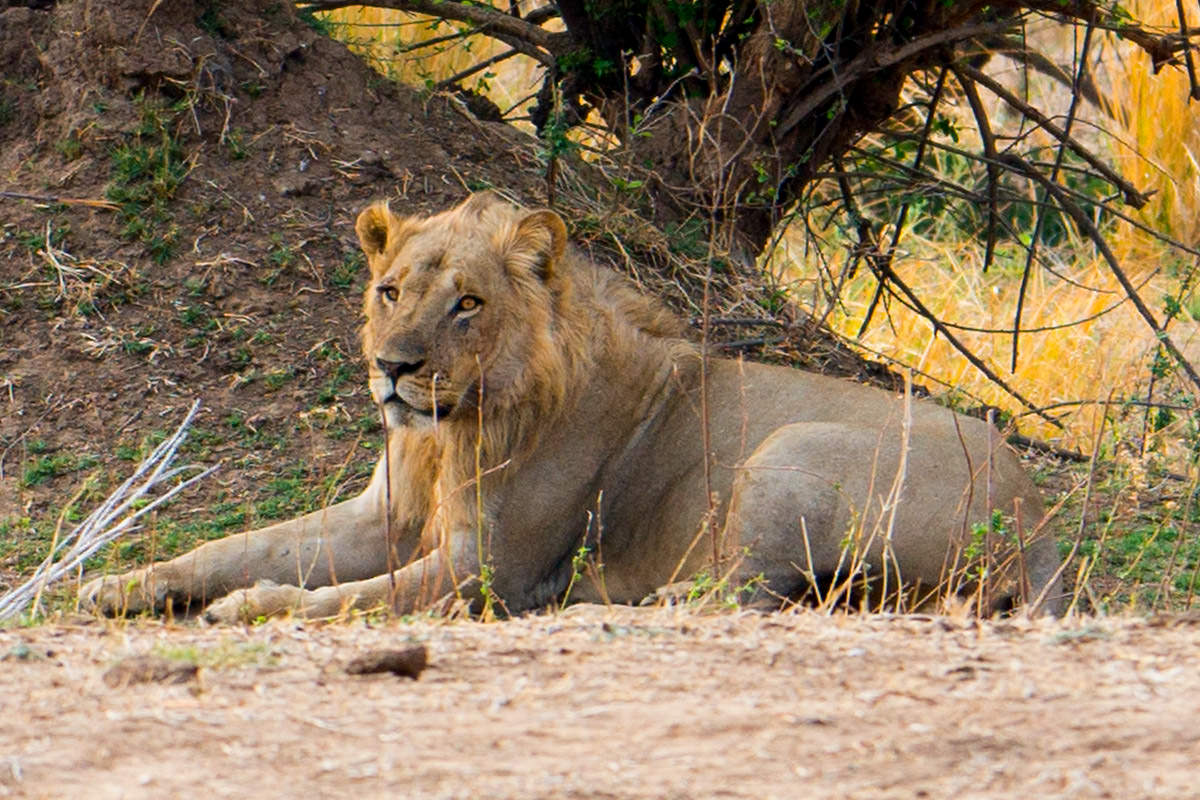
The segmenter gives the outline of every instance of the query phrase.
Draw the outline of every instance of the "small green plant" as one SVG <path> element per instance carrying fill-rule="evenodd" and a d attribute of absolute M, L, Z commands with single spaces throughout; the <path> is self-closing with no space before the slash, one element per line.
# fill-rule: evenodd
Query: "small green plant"
<path fill-rule="evenodd" d="M 297 13 L 300 19 L 313 30 L 324 36 L 331 37 L 336 26 L 324 17 L 304 8 L 300 8 Z"/>
<path fill-rule="evenodd" d="M 264 383 L 268 391 L 276 391 L 292 379 L 293 375 L 292 371 L 288 369 L 282 369 L 269 372 L 264 376 Z"/>
<path fill-rule="evenodd" d="M 209 315 L 208 309 L 199 305 L 190 305 L 184 307 L 180 312 L 180 318 L 183 323 L 191 327 L 206 331 L 214 330 L 216 327 L 216 323 Z"/>
<path fill-rule="evenodd" d="M 249 154 L 244 142 L 245 136 L 244 131 L 240 128 L 234 128 L 225 136 L 225 142 L 228 155 L 231 160 L 244 160 Z"/>
<path fill-rule="evenodd" d="M 571 592 L 576 582 L 580 579 L 587 564 L 587 560 L 591 552 L 590 548 L 585 544 L 580 546 L 576 552 L 572 557 L 572 572 L 567 586 L 563 593 L 560 603 L 564 606 L 568 604 Z"/>
<path fill-rule="evenodd" d="M 222 16 L 219 11 L 220 3 L 213 0 L 205 4 L 204 9 L 196 20 L 197 26 L 214 38 L 230 39 L 235 37 L 236 32 Z"/>
<path fill-rule="evenodd" d="M 232 669 L 253 666 L 272 666 L 278 663 L 278 657 L 266 642 L 237 642 L 224 640 L 213 646 L 158 644 L 151 650 L 152 654 L 169 660 L 191 664 L 210 669 Z"/>
<path fill-rule="evenodd" d="M 186 100 L 169 107 L 139 94 L 135 101 L 141 113 L 139 127 L 111 150 L 112 167 L 110 184 L 106 192 L 108 199 L 118 204 L 123 224 L 122 235 L 128 239 L 143 242 L 156 263 L 163 263 L 170 258 L 179 233 L 171 218 L 169 204 L 190 169 L 190 164 L 172 129 L 178 116 L 186 107 Z"/>
<path fill-rule="evenodd" d="M 243 367 L 247 366 L 253 362 L 253 354 L 249 347 L 243 345 L 235 349 L 230 355 L 230 360 L 233 365 L 237 367 Z"/>
<path fill-rule="evenodd" d="M 84 151 L 83 144 L 76 133 L 72 132 L 67 136 L 57 142 L 54 146 L 67 162 L 74 161 L 81 157 Z"/>
<path fill-rule="evenodd" d="M 298 255 L 297 250 L 291 246 L 284 244 L 282 236 L 276 232 L 270 235 L 271 246 L 268 251 L 267 259 L 270 269 L 260 278 L 260 282 L 267 286 L 272 286 L 281 274 L 296 262 Z"/>
<path fill-rule="evenodd" d="M 330 283 L 336 288 L 344 290 L 351 288 L 358 275 L 360 275 L 365 267 L 365 259 L 360 251 L 351 251 L 345 253 L 341 262 L 334 270 L 330 278 Z"/>
<path fill-rule="evenodd" d="M 331 403 L 337 398 L 341 388 L 347 383 L 357 379 L 358 372 L 355 364 L 343 362 L 336 367 L 333 374 L 320 391 L 317 398 L 320 403 L 326 405 Z"/>
<path fill-rule="evenodd" d="M 36 231 L 29 231 L 18 229 L 15 234 L 16 241 L 33 256 L 37 253 L 46 249 L 47 245 L 47 228 Z M 49 243 L 52 247 L 61 249 L 70 232 L 70 225 L 64 222 L 57 225 L 52 225 L 49 229 Z"/>
<path fill-rule="evenodd" d="M 90 467 L 96 463 L 94 457 L 86 457 L 78 458 L 71 454 L 66 452 L 49 455 L 44 455 L 37 458 L 24 470 L 20 484 L 24 488 L 30 488 L 41 485 L 51 479 L 70 472 Z"/>

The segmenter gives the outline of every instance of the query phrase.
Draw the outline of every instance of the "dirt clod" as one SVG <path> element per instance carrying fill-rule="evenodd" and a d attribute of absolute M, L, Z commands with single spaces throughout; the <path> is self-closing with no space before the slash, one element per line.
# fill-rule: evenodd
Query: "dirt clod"
<path fill-rule="evenodd" d="M 353 659 L 346 665 L 345 672 L 354 675 L 390 672 L 402 677 L 417 678 L 427 665 L 427 649 L 423 644 L 402 649 L 390 649 L 374 650 Z"/>

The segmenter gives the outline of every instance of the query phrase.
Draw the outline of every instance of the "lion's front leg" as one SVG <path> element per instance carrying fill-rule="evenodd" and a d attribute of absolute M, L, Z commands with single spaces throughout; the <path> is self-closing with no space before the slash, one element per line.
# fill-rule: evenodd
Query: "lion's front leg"
<path fill-rule="evenodd" d="M 387 549 L 379 532 L 384 528 L 378 488 L 374 483 L 360 496 L 305 516 L 257 530 L 210 542 L 174 559 L 116 576 L 107 576 L 89 582 L 80 590 L 80 607 L 108 615 L 130 614 L 163 609 L 169 600 L 180 606 L 200 605 L 261 581 L 318 587 L 340 581 L 352 581 L 386 571 Z"/>
<path fill-rule="evenodd" d="M 157 571 L 151 566 L 116 576 L 103 576 L 84 585 L 79 592 L 80 607 L 110 616 L 132 615 L 165 607 L 170 579 L 161 571 Z"/>
<path fill-rule="evenodd" d="M 260 581 L 250 588 L 237 590 L 209 605 L 204 612 L 204 619 L 209 622 L 231 624 L 284 615 L 289 613 L 306 618 L 321 618 L 334 616 L 342 611 L 341 597 L 334 587 L 312 590 L 306 590 L 296 586 L 278 584 L 271 581 Z"/>
<path fill-rule="evenodd" d="M 368 579 L 308 590 L 292 585 L 283 585 L 269 581 L 260 581 L 250 588 L 236 590 L 207 607 L 203 615 L 208 622 L 229 624 L 288 614 L 309 619 L 333 617 L 350 610 L 364 611 L 386 607 L 399 614 L 414 613 L 432 607 L 439 601 L 457 592 L 470 596 L 478 595 L 478 563 L 474 556 L 474 548 L 468 544 L 449 553 L 439 549 L 398 570 Z M 460 537 L 468 543 L 470 537 Z"/>

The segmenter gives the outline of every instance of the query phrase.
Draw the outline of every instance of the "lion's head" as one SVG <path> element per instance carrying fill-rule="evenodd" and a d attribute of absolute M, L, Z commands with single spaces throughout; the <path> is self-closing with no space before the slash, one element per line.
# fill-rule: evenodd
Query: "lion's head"
<path fill-rule="evenodd" d="M 382 202 L 362 211 L 355 226 L 372 275 L 363 300 L 367 320 L 362 336 L 373 398 L 383 409 L 389 426 L 430 427 L 436 422 L 474 421 L 481 402 L 488 413 L 520 403 L 543 409 L 556 401 L 570 381 L 562 373 L 576 366 L 567 326 L 563 323 L 570 280 L 556 272 L 566 246 L 566 228 L 559 215 L 547 210 L 527 212 L 510 205 L 491 193 L 479 193 L 450 211 L 426 218 L 397 216 Z"/>

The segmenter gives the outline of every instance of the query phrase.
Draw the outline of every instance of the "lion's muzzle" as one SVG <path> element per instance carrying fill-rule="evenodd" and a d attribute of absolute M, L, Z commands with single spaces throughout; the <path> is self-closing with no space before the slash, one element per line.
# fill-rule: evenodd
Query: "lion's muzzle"
<path fill-rule="evenodd" d="M 426 381 L 421 379 L 419 373 L 426 365 L 426 361 L 391 361 L 376 357 L 374 361 L 379 372 L 372 375 L 370 381 L 371 391 L 390 426 L 424 425 L 433 420 L 446 418 L 455 410 L 457 403 L 446 400 L 453 400 L 441 385 L 436 395 Z M 437 372 L 432 377 L 433 385 L 437 386 L 439 379 Z"/>
<path fill-rule="evenodd" d="M 394 382 L 398 380 L 401 376 L 412 374 L 416 372 L 425 364 L 425 360 L 409 361 L 389 361 L 377 357 L 375 360 L 377 367 L 389 378 Z"/>

